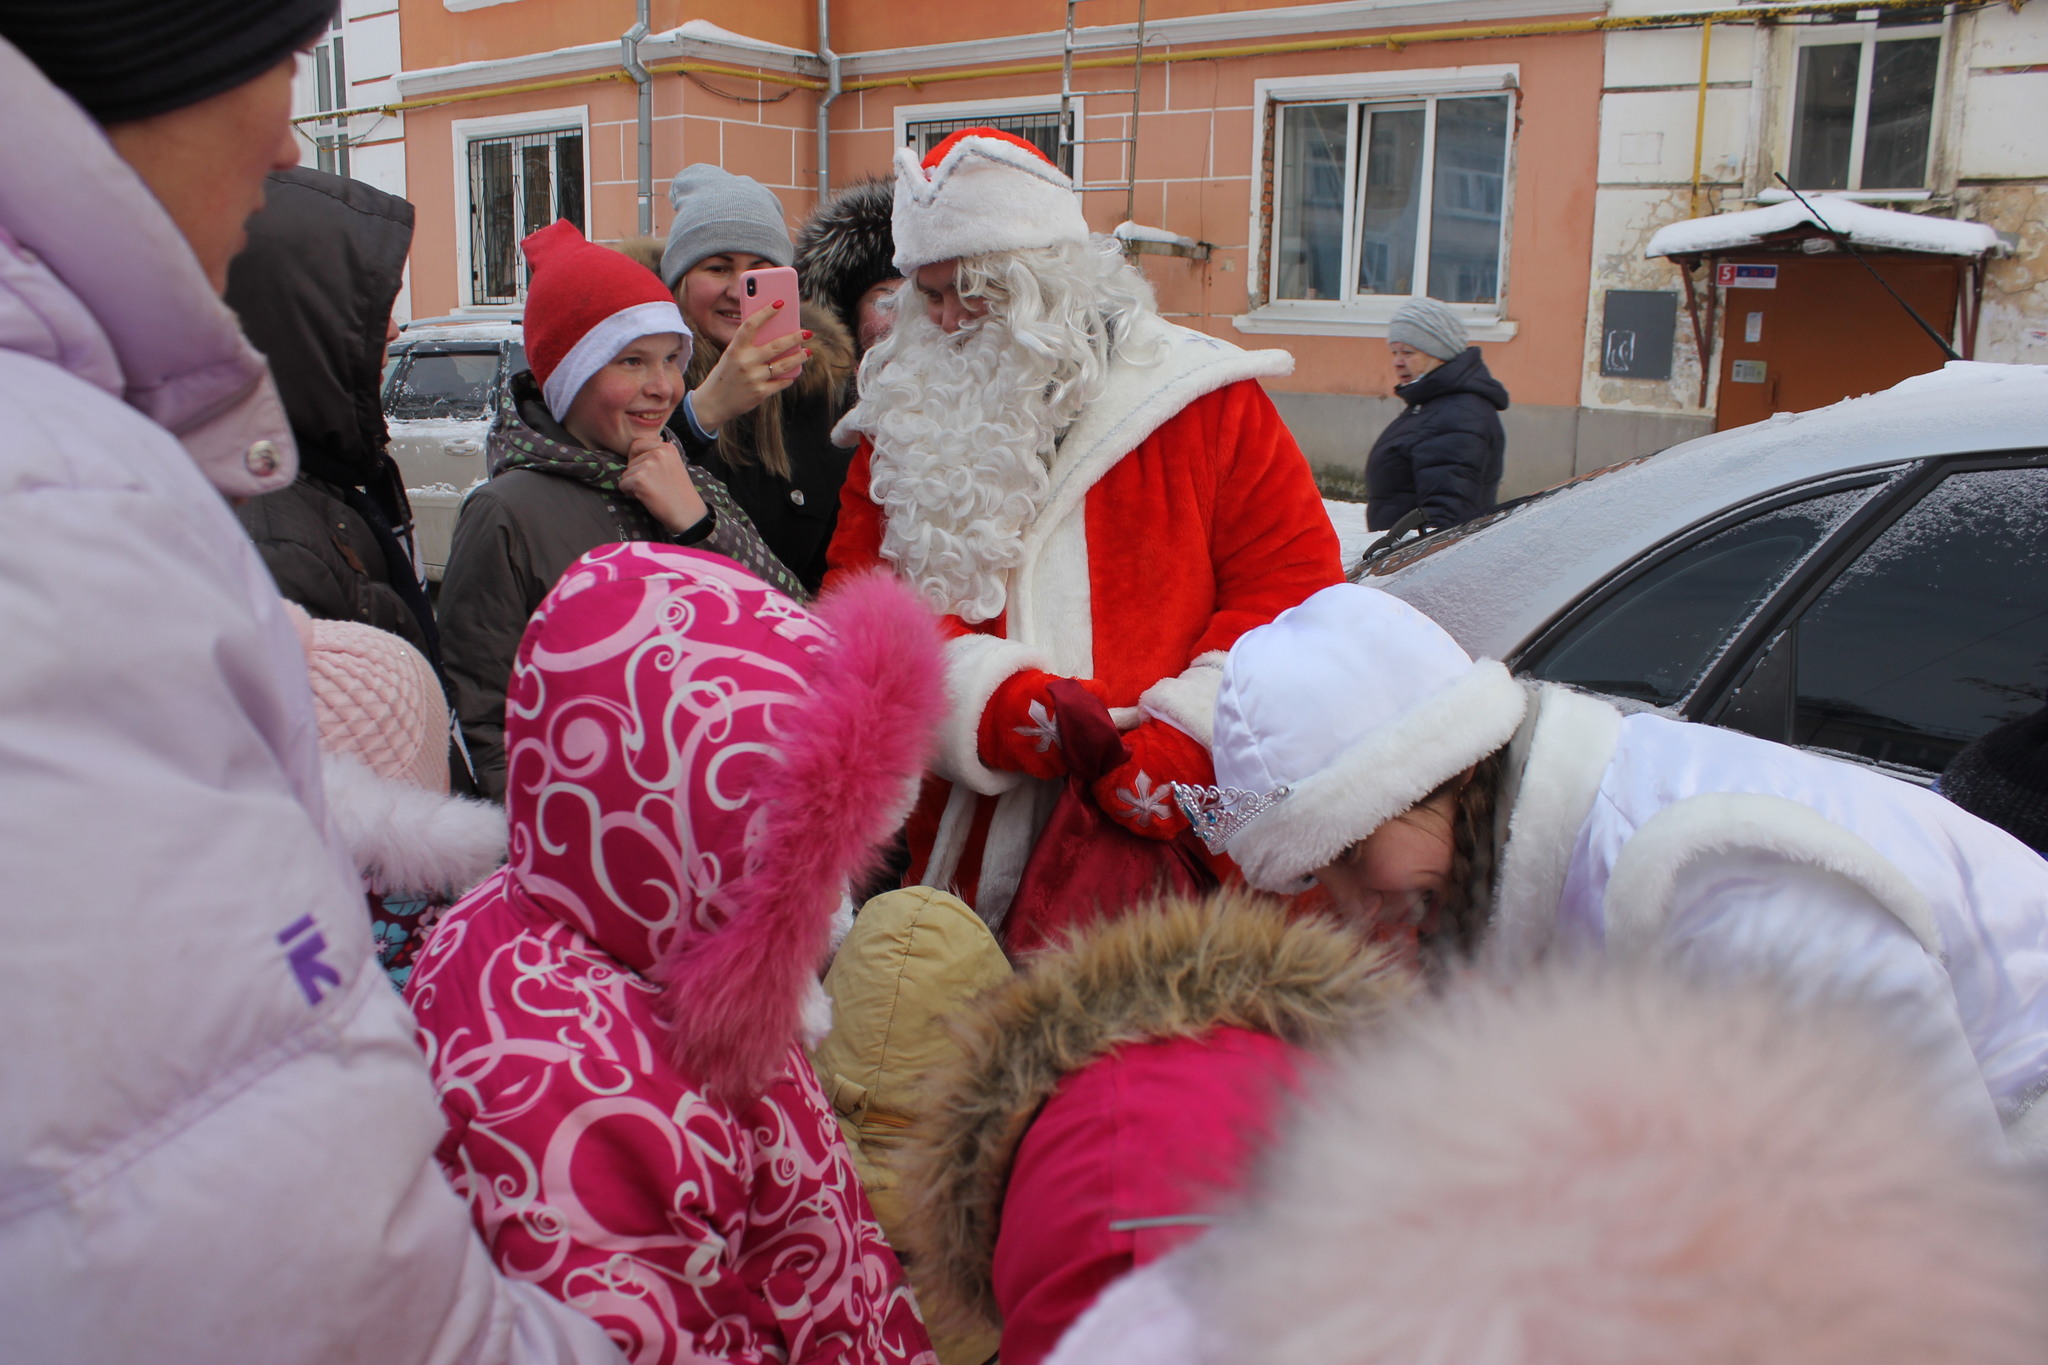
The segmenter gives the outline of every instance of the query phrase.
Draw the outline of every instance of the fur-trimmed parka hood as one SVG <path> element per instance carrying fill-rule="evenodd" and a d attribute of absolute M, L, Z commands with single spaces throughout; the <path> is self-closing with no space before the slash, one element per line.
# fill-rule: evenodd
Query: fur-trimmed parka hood
<path fill-rule="evenodd" d="M 384 777 L 348 754 L 322 753 L 322 776 L 329 813 L 368 890 L 394 897 L 423 896 L 455 898 L 490 875 L 507 854 L 507 825 L 503 810 L 491 803 L 429 791 L 408 782 Z"/>
<path fill-rule="evenodd" d="M 1064 1079 L 1123 1045 L 1170 1038 L 1193 1038 L 1225 1025 L 1264 1033 L 1305 1048 L 1319 1048 L 1409 996 L 1415 979 L 1363 938 L 1336 922 L 1317 918 L 1288 919 L 1276 903 L 1241 892 L 1226 892 L 1205 901 L 1180 900 L 1134 910 L 1082 932 L 1065 946 L 1032 957 L 1027 968 L 954 1018 L 963 1060 L 932 1078 L 928 1104 L 903 1156 L 904 1186 L 922 1192 L 903 1229 L 905 1249 L 923 1273 L 928 1313 L 963 1324 L 1000 1322 L 992 1286 L 993 1257 L 1012 1160 L 1028 1126 Z"/>
<path fill-rule="evenodd" d="M 803 226 L 798 237 L 796 263 L 805 299 L 827 305 L 850 332 L 858 330 L 857 306 L 862 295 L 877 283 L 902 277 L 894 262 L 893 228 L 894 182 L 874 177 L 853 184 L 826 200 Z"/>

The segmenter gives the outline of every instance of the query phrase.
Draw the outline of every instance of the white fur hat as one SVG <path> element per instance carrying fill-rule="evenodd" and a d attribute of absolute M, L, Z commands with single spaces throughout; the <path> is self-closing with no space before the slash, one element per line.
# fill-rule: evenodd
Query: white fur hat
<path fill-rule="evenodd" d="M 1237 862 L 1252 885 L 1275 893 L 1299 890 L 1310 873 L 1509 740 L 1525 714 L 1527 695 L 1497 660 L 1472 661 L 1442 628 L 1404 601 L 1375 588 L 1340 583 L 1242 636 L 1229 654 L 1216 705 L 1212 743 L 1216 789 L 1176 788 L 1195 830 Z"/>
<path fill-rule="evenodd" d="M 1035 147 L 1021 138 L 990 128 L 972 128 L 950 135 L 920 162 L 907 147 L 896 151 L 897 182 L 892 219 L 896 269 L 907 273 L 920 266 L 957 258 L 1087 241 L 1090 233 L 1072 182 Z"/>

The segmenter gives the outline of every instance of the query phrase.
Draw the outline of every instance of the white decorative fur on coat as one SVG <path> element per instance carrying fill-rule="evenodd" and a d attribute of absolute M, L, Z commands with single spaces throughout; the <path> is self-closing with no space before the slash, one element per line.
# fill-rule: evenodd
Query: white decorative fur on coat
<path fill-rule="evenodd" d="M 1683 799 L 1657 813 L 1628 840 L 1610 872 L 1604 899 L 1608 947 L 1621 952 L 1651 950 L 1663 939 L 1666 928 L 1683 907 L 1677 902 L 1682 873 L 1698 862 L 1740 853 L 1763 852 L 1831 872 L 1855 884 L 1909 929 L 1928 953 L 1940 958 L 1943 946 L 1927 898 L 1899 869 L 1865 841 L 1802 804 L 1777 796 L 1753 793 L 1708 793 Z"/>
<path fill-rule="evenodd" d="M 409 783 L 381 777 L 359 761 L 345 754 L 322 754 L 322 773 L 329 814 L 368 890 L 392 896 L 458 896 L 490 874 L 507 855 L 507 829 L 504 811 L 494 804 L 431 792 Z"/>
<path fill-rule="evenodd" d="M 1554 933 L 1557 907 L 1579 829 L 1584 824 L 1617 743 L 1622 717 L 1613 705 L 1553 684 L 1531 687 L 1535 727 L 1508 820 L 1508 836 L 1496 876 L 1497 894 L 1489 948 L 1510 962 L 1525 963 L 1543 954 Z"/>
<path fill-rule="evenodd" d="M 1017 642 L 990 635 L 970 634 L 950 639 L 945 646 L 948 711 L 940 727 L 933 769 L 942 777 L 983 795 L 1000 795 L 1020 785 L 1022 774 L 989 768 L 980 761 L 978 745 L 979 720 L 993 693 L 1008 677 L 1030 669 L 1051 669 L 1051 662 L 1042 652 Z"/>
<path fill-rule="evenodd" d="M 1228 839 L 1226 849 L 1252 885 L 1275 893 L 1299 890 L 1309 875 L 1474 762 L 1506 743 L 1524 715 L 1528 697 L 1499 661 L 1481 660 L 1450 686 L 1410 708 L 1392 723 L 1374 729 L 1311 775 L 1293 784 L 1287 795 Z"/>
<path fill-rule="evenodd" d="M 1182 673 L 1159 681 L 1141 695 L 1139 705 L 1145 715 L 1164 721 L 1208 747 L 1212 742 L 1215 705 L 1228 652 L 1218 650 L 1198 655 Z"/>

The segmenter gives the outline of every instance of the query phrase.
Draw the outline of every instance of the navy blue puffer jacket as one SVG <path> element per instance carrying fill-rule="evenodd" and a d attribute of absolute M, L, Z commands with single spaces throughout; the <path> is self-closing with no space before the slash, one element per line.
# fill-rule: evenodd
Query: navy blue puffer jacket
<path fill-rule="evenodd" d="M 1488 371 L 1476 345 L 1427 374 L 1394 390 L 1409 406 L 1382 432 L 1369 454 L 1366 467 L 1368 495 L 1367 525 L 1370 530 L 1386 530 L 1412 509 L 1421 507 L 1431 530 L 1459 524 L 1494 508 L 1503 469 L 1504 435 L 1498 412 L 1509 408 L 1509 393 Z"/>

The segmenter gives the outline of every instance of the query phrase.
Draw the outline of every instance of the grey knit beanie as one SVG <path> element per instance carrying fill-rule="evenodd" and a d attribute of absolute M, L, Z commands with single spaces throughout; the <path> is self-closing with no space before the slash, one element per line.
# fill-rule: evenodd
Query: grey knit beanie
<path fill-rule="evenodd" d="M 1461 355 L 1469 346 L 1466 330 L 1461 320 L 1442 303 L 1428 297 L 1417 297 L 1401 306 L 1390 321 L 1387 337 L 1389 343 L 1400 342 L 1443 361 L 1449 361 Z"/>
<path fill-rule="evenodd" d="M 735 175 L 719 167 L 701 163 L 684 167 L 672 180 L 668 196 L 676 215 L 670 227 L 659 274 L 670 290 L 690 268 L 708 256 L 724 253 L 744 253 L 768 259 L 779 267 L 793 264 L 794 253 L 780 202 L 772 192 L 750 177 Z"/>

